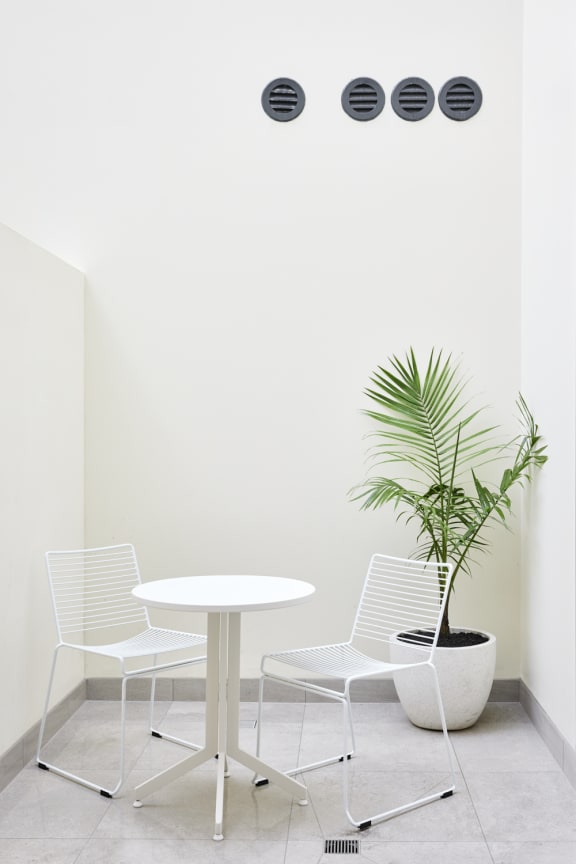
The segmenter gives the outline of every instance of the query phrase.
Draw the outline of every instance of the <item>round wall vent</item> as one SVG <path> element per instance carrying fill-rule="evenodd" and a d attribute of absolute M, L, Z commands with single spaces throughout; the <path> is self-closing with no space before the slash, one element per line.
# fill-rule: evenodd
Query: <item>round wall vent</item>
<path fill-rule="evenodd" d="M 477 83 L 471 79 L 462 76 L 451 79 L 442 87 L 438 99 L 441 110 L 448 117 L 454 120 L 461 121 L 467 120 L 478 112 L 482 104 L 482 92 Z"/>
<path fill-rule="evenodd" d="M 278 78 L 269 83 L 265 88 L 262 94 L 262 106 L 266 114 L 273 119 L 282 122 L 291 121 L 301 114 L 305 105 L 305 95 L 301 86 L 294 80 L 287 78 Z"/>
<path fill-rule="evenodd" d="M 356 120 L 363 121 L 372 120 L 380 114 L 385 104 L 385 94 L 379 83 L 371 78 L 357 78 L 350 82 L 343 91 L 341 99 L 343 110 L 351 117 Z"/>
<path fill-rule="evenodd" d="M 392 105 L 395 112 L 405 120 L 416 121 L 423 119 L 432 111 L 435 99 L 433 89 L 425 80 L 415 77 L 403 79 L 395 88 L 392 94 Z"/>

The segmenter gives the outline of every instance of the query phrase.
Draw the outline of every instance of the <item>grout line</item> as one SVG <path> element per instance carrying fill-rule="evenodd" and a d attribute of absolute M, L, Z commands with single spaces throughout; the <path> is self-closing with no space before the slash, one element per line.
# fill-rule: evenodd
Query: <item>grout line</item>
<path fill-rule="evenodd" d="M 481 832 L 484 843 L 492 864 L 497 864 L 493 856 L 479 815 L 465 774 L 456 750 L 453 746 L 452 748 L 459 770 L 462 784 L 465 788 L 467 793 Z"/>
<path fill-rule="evenodd" d="M 74 859 L 75 860 L 71 863 L 74 864 L 79 864 L 86 850 L 88 845 L 90 842 L 92 838 L 90 837 L 86 838 L 85 842 L 78 854 Z"/>

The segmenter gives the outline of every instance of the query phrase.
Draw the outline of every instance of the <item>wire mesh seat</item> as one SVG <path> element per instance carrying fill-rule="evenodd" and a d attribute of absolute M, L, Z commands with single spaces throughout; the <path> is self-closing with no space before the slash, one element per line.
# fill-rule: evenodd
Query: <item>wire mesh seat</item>
<path fill-rule="evenodd" d="M 119 792 L 125 781 L 125 730 L 127 681 L 138 676 L 151 674 L 149 730 L 152 735 L 194 749 L 200 749 L 196 744 L 154 729 L 154 709 L 157 672 L 205 662 L 206 657 L 197 655 L 197 649 L 206 643 L 206 636 L 151 626 L 147 609 L 132 596 L 132 589 L 142 583 L 134 547 L 130 543 L 112 546 L 87 549 L 47 552 L 45 556 L 59 641 L 55 648 L 38 740 L 36 759 L 39 766 L 97 791 L 105 797 L 112 797 Z M 41 758 L 46 722 L 58 658 L 63 648 L 109 657 L 119 661 L 122 680 L 121 702 L 119 779 L 112 789 L 107 789 Z M 185 650 L 187 655 L 158 662 L 159 655 Z M 151 657 L 151 663 L 135 666 L 129 661 Z M 107 640 L 116 634 L 125 637 L 112 642 Z"/>
<path fill-rule="evenodd" d="M 261 662 L 257 731 L 257 755 L 261 754 L 262 712 L 265 681 L 271 680 L 340 702 L 343 710 L 342 725 L 343 735 L 341 752 L 337 755 L 287 771 L 289 776 L 338 762 L 343 765 L 343 800 L 345 813 L 352 825 L 362 830 L 378 822 L 436 800 L 451 796 L 455 788 L 455 773 L 434 657 L 453 567 L 448 563 L 425 562 L 374 554 L 371 559 L 349 641 L 341 643 L 288 650 L 264 655 Z M 434 688 L 446 750 L 449 783 L 445 788 L 383 812 L 357 819 L 351 814 L 348 763 L 354 754 L 355 743 L 350 694 L 351 684 L 359 679 L 390 673 L 400 673 L 418 667 L 429 669 Z M 325 683 L 321 678 L 305 679 L 283 671 L 286 666 L 330 679 Z M 367 653 L 366 646 L 373 646 L 375 655 L 385 654 L 386 660 Z M 402 658 L 403 644 L 410 650 L 410 657 Z M 267 782 L 265 778 L 254 777 L 254 782 L 258 786 Z"/>

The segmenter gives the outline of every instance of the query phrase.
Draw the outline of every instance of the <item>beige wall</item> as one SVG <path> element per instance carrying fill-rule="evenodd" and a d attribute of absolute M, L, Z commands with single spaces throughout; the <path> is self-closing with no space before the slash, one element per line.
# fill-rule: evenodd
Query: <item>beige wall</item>
<path fill-rule="evenodd" d="M 3 403 L 0 456 L 2 542 L 0 546 L 2 601 L 0 608 L 0 634 L 2 666 L 3 708 L 0 715 L 0 754 L 9 749 L 40 717 L 48 679 L 50 659 L 56 639 L 43 556 L 48 547 L 83 545 L 83 274 L 0 224 L 0 377 Z M 58 700 L 82 680 L 84 671 L 81 657 L 64 665 L 54 694 Z"/>
<path fill-rule="evenodd" d="M 368 557 L 374 550 L 410 554 L 414 535 L 397 527 L 391 513 L 363 514 L 347 500 L 347 491 L 363 477 L 366 421 L 359 415 L 371 370 L 393 352 L 439 346 L 462 356 L 499 422 L 512 434 L 511 412 L 520 381 L 520 135 L 521 93 L 522 3 L 518 0 L 466 3 L 465 20 L 461 0 L 367 0 L 353 17 L 345 0 L 294 0 L 289 16 L 265 0 L 200 4 L 102 0 L 94 12 L 73 0 L 31 1 L 11 9 L 11 27 L 0 32 L 0 70 L 12 84 L 2 115 L 12 134 L 0 140 L 0 218 L 87 273 L 86 525 L 88 543 L 135 542 L 145 579 L 203 572 L 258 572 L 301 577 L 317 583 L 317 598 L 306 607 L 246 617 L 242 674 L 255 675 L 262 650 L 305 640 L 333 640 L 348 630 Z M 517 677 L 520 667 L 519 536 L 500 534 L 472 580 L 461 579 L 455 603 L 455 623 L 492 630 L 499 639 L 498 677 Z M 461 73 L 477 79 L 485 95 L 482 111 L 468 123 L 454 123 L 436 109 L 422 123 L 407 123 L 393 114 L 391 90 L 407 74 L 425 77 L 437 93 L 446 80 Z M 294 123 L 269 121 L 259 105 L 262 88 L 279 74 L 297 78 L 305 89 L 308 107 Z M 386 89 L 387 107 L 374 123 L 356 123 L 339 107 L 342 88 L 357 75 L 373 75 Z"/>
<path fill-rule="evenodd" d="M 575 256 L 574 247 L 576 187 L 575 113 L 564 93 L 576 85 L 576 66 L 572 44 L 576 27 L 576 9 L 570 0 L 555 0 L 546 4 L 527 0 L 525 30 L 524 209 L 523 282 L 523 388 L 533 404 L 549 443 L 550 459 L 529 500 L 525 526 L 526 541 L 523 560 L 523 636 L 522 677 L 549 717 L 572 745 L 576 747 L 576 558 L 575 554 L 576 476 L 575 446 L 576 434 Z M 558 81 L 565 82 L 560 91 L 555 85 Z"/>
<path fill-rule="evenodd" d="M 521 93 L 521 4 L 496 2 L 469 4 L 463 27 L 461 2 L 363 3 L 361 15 L 350 18 L 348 3 L 296 1 L 289 18 L 263 3 L 205 5 L 197 29 L 184 14 L 181 21 L 191 44 L 181 53 L 180 37 L 166 21 L 139 21 L 139 37 L 153 47 L 155 86 L 170 95 L 171 114 L 163 109 L 137 146 L 120 186 L 109 197 L 125 221 L 102 234 L 98 260 L 87 264 L 87 528 L 91 544 L 131 540 L 139 551 L 144 578 L 211 572 L 255 572 L 301 577 L 318 585 L 316 600 L 300 609 L 246 617 L 242 674 L 256 675 L 262 649 L 293 645 L 295 639 L 330 641 L 347 633 L 369 554 L 374 550 L 410 554 L 415 535 L 397 528 L 392 513 L 362 514 L 346 499 L 349 488 L 363 477 L 366 423 L 358 414 L 371 371 L 390 354 L 414 345 L 425 354 L 433 344 L 460 355 L 508 433 L 514 433 L 514 402 L 520 383 L 520 98 L 502 98 L 502 81 L 508 93 Z M 519 537 L 495 534 L 495 555 L 480 562 L 473 580 L 460 579 L 453 623 L 493 630 L 499 639 L 498 677 L 519 675 Z M 389 102 L 394 85 L 409 73 L 427 78 L 437 92 L 452 75 L 467 74 L 479 81 L 485 97 L 481 113 L 469 123 L 454 123 L 437 109 L 422 123 L 406 123 L 394 114 Z M 307 108 L 296 122 L 279 125 L 264 116 L 259 101 L 264 84 L 282 73 L 298 79 L 307 93 Z M 383 84 L 389 103 L 377 121 L 358 124 L 344 115 L 338 102 L 345 83 L 360 74 L 372 75 Z M 106 79 L 116 78 L 125 97 L 130 84 L 119 53 L 107 50 Z M 144 129 L 137 106 L 120 148 L 121 155 Z M 172 142 L 169 162 L 159 162 L 154 150 L 167 134 Z M 132 31 L 132 22 L 118 11 L 115 40 Z M 132 74 L 149 74 L 137 47 Z M 175 44 L 178 58 L 178 79 L 172 78 Z"/>

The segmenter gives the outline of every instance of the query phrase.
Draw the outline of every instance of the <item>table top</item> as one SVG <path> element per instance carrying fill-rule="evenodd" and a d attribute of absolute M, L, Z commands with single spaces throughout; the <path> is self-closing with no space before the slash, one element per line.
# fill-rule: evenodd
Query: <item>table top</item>
<path fill-rule="evenodd" d="M 315 586 L 310 583 L 300 580 L 269 576 L 247 575 L 200 575 L 151 581 L 140 585 L 133 589 L 132 594 L 147 606 L 176 610 L 215 612 L 233 612 L 267 610 L 305 603 L 315 592 Z"/>

